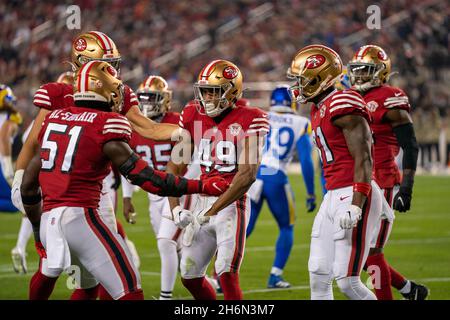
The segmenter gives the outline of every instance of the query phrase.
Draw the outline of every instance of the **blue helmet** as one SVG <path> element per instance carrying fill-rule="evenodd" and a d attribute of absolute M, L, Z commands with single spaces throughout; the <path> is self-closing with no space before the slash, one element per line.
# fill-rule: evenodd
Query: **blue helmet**
<path fill-rule="evenodd" d="M 296 111 L 296 104 L 294 100 L 293 102 L 289 91 L 289 86 L 285 85 L 281 86 L 277 86 L 272 92 L 271 95 L 270 110 L 272 111 L 283 112 L 289 112 L 291 113 Z"/>

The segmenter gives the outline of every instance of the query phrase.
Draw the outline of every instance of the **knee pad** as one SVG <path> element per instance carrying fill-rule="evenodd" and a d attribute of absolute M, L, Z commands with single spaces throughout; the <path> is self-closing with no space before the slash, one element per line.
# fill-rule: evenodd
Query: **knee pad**
<path fill-rule="evenodd" d="M 373 292 L 368 289 L 362 282 L 359 277 L 355 276 L 345 277 L 338 280 L 337 281 L 338 286 L 341 292 L 348 298 L 352 300 L 376 300 L 376 297 Z"/>
<path fill-rule="evenodd" d="M 310 257 L 308 263 L 308 269 L 310 273 L 312 273 L 320 275 L 327 275 L 332 273 L 332 267 L 326 258 Z"/>
<path fill-rule="evenodd" d="M 310 272 L 311 299 L 314 300 L 333 300 L 333 291 L 332 286 L 333 278 L 332 274 L 318 274 Z"/>
<path fill-rule="evenodd" d="M 157 241 L 158 249 L 160 253 L 164 253 L 173 251 L 175 254 L 177 251 L 177 244 L 174 240 L 163 238 L 158 238 Z"/>

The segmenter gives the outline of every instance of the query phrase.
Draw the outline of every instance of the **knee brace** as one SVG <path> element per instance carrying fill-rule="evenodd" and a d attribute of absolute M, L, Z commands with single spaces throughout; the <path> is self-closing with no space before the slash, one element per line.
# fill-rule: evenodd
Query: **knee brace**
<path fill-rule="evenodd" d="M 362 282 L 358 276 L 352 276 L 350 277 L 345 277 L 338 280 L 337 281 L 338 286 L 341 292 L 348 298 L 352 300 L 377 300 L 373 292 L 366 287 Z"/>

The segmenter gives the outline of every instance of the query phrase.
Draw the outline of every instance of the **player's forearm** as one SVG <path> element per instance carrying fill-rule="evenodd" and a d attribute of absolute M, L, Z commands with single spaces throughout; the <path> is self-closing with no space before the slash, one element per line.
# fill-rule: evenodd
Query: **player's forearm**
<path fill-rule="evenodd" d="M 186 166 L 185 164 L 177 164 L 173 163 L 175 162 L 169 161 L 166 168 L 166 172 L 169 173 L 173 174 L 178 176 L 181 175 Z M 168 199 L 171 210 L 180 204 L 179 198 L 177 197 L 169 197 Z"/>
<path fill-rule="evenodd" d="M 32 224 L 35 225 L 39 223 L 41 215 L 41 195 L 38 177 L 41 165 L 39 157 L 35 156 L 31 161 L 24 173 L 21 188 L 21 194 L 22 200 L 26 214 Z"/>
<path fill-rule="evenodd" d="M 171 140 L 173 134 L 176 134 L 179 128 L 177 125 L 165 123 L 157 123 L 146 117 L 142 113 L 135 111 L 130 110 L 127 114 L 127 117 L 130 121 L 132 125 L 134 130 L 144 137 L 149 139 L 156 140 Z"/>
<path fill-rule="evenodd" d="M 393 127 L 394 134 L 395 134 L 399 145 L 403 151 L 402 165 L 403 169 L 403 173 L 402 186 L 409 189 L 411 193 L 414 181 L 415 172 L 417 167 L 417 163 L 418 155 L 419 150 L 415 134 L 414 128 L 412 123 L 407 123 L 397 126 Z"/>
<path fill-rule="evenodd" d="M 223 193 L 212 206 L 208 214 L 209 215 L 216 215 L 220 211 L 242 197 L 249 189 L 256 179 L 258 165 L 240 165 L 239 170 L 233 179 L 230 186 L 228 190 Z"/>
<path fill-rule="evenodd" d="M 371 183 L 372 169 L 372 156 L 367 151 L 355 157 L 354 178 L 354 190 L 352 204 L 362 208 L 367 198 L 365 192 L 359 192 L 355 190 L 355 186 L 360 185 L 365 185 L 370 188 Z"/>
<path fill-rule="evenodd" d="M 308 136 L 304 135 L 299 141 L 297 145 L 297 149 L 299 154 L 299 158 L 302 170 L 303 179 L 308 193 L 309 195 L 313 195 L 315 193 L 314 182 L 314 167 L 312 159 L 311 148 L 311 143 Z"/>

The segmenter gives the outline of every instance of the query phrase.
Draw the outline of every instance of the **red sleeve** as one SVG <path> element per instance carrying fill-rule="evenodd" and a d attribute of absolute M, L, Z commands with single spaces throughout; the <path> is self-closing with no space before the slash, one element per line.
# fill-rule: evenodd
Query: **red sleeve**
<path fill-rule="evenodd" d="M 330 119 L 333 120 L 336 118 L 347 115 L 359 115 L 365 118 L 370 124 L 371 118 L 367 108 L 366 104 L 361 96 L 356 92 L 352 90 L 345 90 L 337 93 L 332 96 L 332 100 L 329 107 Z"/>
<path fill-rule="evenodd" d="M 132 132 L 131 126 L 127 119 L 123 116 L 116 113 L 105 113 L 105 117 L 102 126 L 102 133 L 100 142 L 102 145 L 109 141 L 114 140 L 122 140 L 128 143 L 130 141 Z"/>
<path fill-rule="evenodd" d="M 122 115 L 126 115 L 130 109 L 134 106 L 135 106 L 139 107 L 139 103 L 136 95 L 132 89 L 129 86 L 125 85 L 124 88 L 124 100 L 123 107 L 121 113 Z"/>
<path fill-rule="evenodd" d="M 188 104 L 183 110 L 180 115 L 178 125 L 182 128 L 187 130 L 191 133 L 191 127 L 193 120 L 195 112 L 195 108 L 198 107 L 194 104 Z"/>
<path fill-rule="evenodd" d="M 36 107 L 41 108 L 43 108 L 49 110 L 55 110 L 57 107 L 56 101 L 55 101 L 57 96 L 60 95 L 59 88 L 53 83 L 49 83 L 42 85 L 35 93 L 33 99 L 33 103 Z"/>
<path fill-rule="evenodd" d="M 407 96 L 401 89 L 397 88 L 390 87 L 388 91 L 387 89 L 387 94 L 383 104 L 384 109 L 387 109 L 386 112 L 391 109 L 400 109 L 409 112 L 411 111 L 411 107 L 409 103 L 409 100 Z"/>
<path fill-rule="evenodd" d="M 251 120 L 245 129 L 245 132 L 246 136 L 250 136 L 255 135 L 260 136 L 264 136 L 269 133 L 270 129 L 270 126 L 267 113 L 263 112 L 262 110 L 255 108 L 252 109 L 253 116 L 248 120 Z"/>

